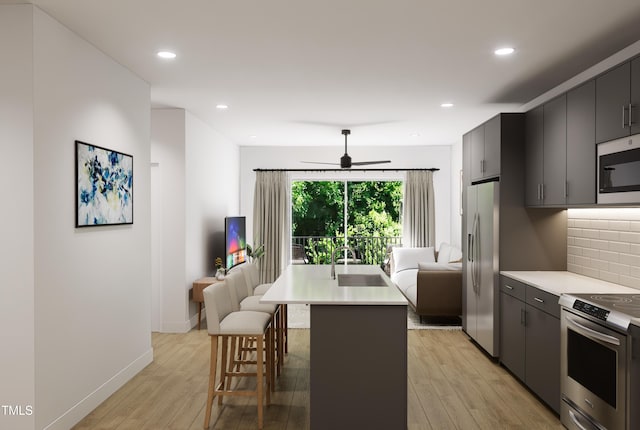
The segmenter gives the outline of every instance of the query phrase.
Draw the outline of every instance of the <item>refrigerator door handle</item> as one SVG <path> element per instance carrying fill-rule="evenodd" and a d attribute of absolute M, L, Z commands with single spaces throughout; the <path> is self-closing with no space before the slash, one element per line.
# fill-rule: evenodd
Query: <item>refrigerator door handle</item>
<path fill-rule="evenodd" d="M 478 245 L 479 247 L 478 241 L 479 215 L 476 213 L 474 216 L 473 230 L 472 243 L 472 279 L 474 292 L 478 293 L 479 274 L 478 257 Z"/>

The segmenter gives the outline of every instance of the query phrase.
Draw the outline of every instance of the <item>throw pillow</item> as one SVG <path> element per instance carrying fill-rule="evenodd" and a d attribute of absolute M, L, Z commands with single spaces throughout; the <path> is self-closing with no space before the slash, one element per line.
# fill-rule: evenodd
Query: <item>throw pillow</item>
<path fill-rule="evenodd" d="M 435 262 L 434 247 L 420 247 L 418 248 L 393 248 L 393 254 L 394 264 L 396 272 L 409 269 L 418 269 L 419 262 Z"/>
<path fill-rule="evenodd" d="M 461 262 L 463 257 L 462 252 L 459 248 L 455 247 L 452 246 L 450 255 L 448 263 L 454 263 Z"/>
<path fill-rule="evenodd" d="M 439 262 L 444 263 L 448 263 L 450 260 L 451 251 L 451 247 L 448 243 L 444 242 L 442 242 L 438 251 L 437 260 Z"/>

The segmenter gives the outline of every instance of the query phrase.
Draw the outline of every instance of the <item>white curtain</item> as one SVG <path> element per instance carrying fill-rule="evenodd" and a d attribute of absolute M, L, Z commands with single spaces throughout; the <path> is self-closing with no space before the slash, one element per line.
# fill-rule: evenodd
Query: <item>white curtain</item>
<path fill-rule="evenodd" d="M 254 242 L 254 248 L 264 244 L 265 248 L 265 253 L 259 261 L 258 266 L 260 270 L 260 283 L 275 281 L 285 267 L 288 259 L 289 216 L 288 177 L 287 172 L 281 171 L 257 171 L 256 176 L 253 216 Z"/>
<path fill-rule="evenodd" d="M 425 171 L 407 171 L 406 174 L 403 210 L 403 244 L 407 247 L 420 247 L 435 246 L 435 215 L 433 181 L 433 171 L 423 170 Z"/>

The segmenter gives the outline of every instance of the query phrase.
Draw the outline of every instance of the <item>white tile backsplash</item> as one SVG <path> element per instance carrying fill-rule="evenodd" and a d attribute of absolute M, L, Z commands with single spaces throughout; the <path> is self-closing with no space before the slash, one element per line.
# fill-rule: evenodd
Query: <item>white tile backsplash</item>
<path fill-rule="evenodd" d="M 579 274 L 640 289 L 640 208 L 604 208 L 602 209 L 572 209 L 568 210 L 567 270 Z"/>

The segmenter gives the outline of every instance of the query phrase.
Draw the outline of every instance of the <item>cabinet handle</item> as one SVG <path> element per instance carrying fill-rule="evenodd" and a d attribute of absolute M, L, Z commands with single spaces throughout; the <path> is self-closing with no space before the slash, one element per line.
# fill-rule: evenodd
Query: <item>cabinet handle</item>
<path fill-rule="evenodd" d="M 568 196 L 568 187 L 569 189 L 568 183 L 569 182 L 565 181 L 564 192 L 564 197 L 567 198 Z"/>
<path fill-rule="evenodd" d="M 526 313 L 525 309 L 521 308 L 521 325 L 526 326 Z"/>
<path fill-rule="evenodd" d="M 629 111 L 629 117 L 628 126 L 630 127 L 632 126 L 634 122 L 633 121 L 632 112 L 633 104 L 631 103 L 630 102 L 628 107 Z"/>
<path fill-rule="evenodd" d="M 537 297 L 534 297 L 534 300 L 540 303 L 544 303 L 544 300 Z"/>
<path fill-rule="evenodd" d="M 544 184 L 543 182 L 540 186 L 541 192 L 541 199 L 539 200 L 544 200 Z"/>
<path fill-rule="evenodd" d="M 508 290 L 512 290 L 515 289 L 511 286 L 507 284 L 505 284 L 505 288 L 510 289 Z"/>
<path fill-rule="evenodd" d="M 537 184 L 537 200 L 541 200 L 541 195 L 540 188 L 541 184 Z"/>
<path fill-rule="evenodd" d="M 626 128 L 626 124 L 625 117 L 626 108 L 623 104 L 622 109 L 622 128 Z"/>

